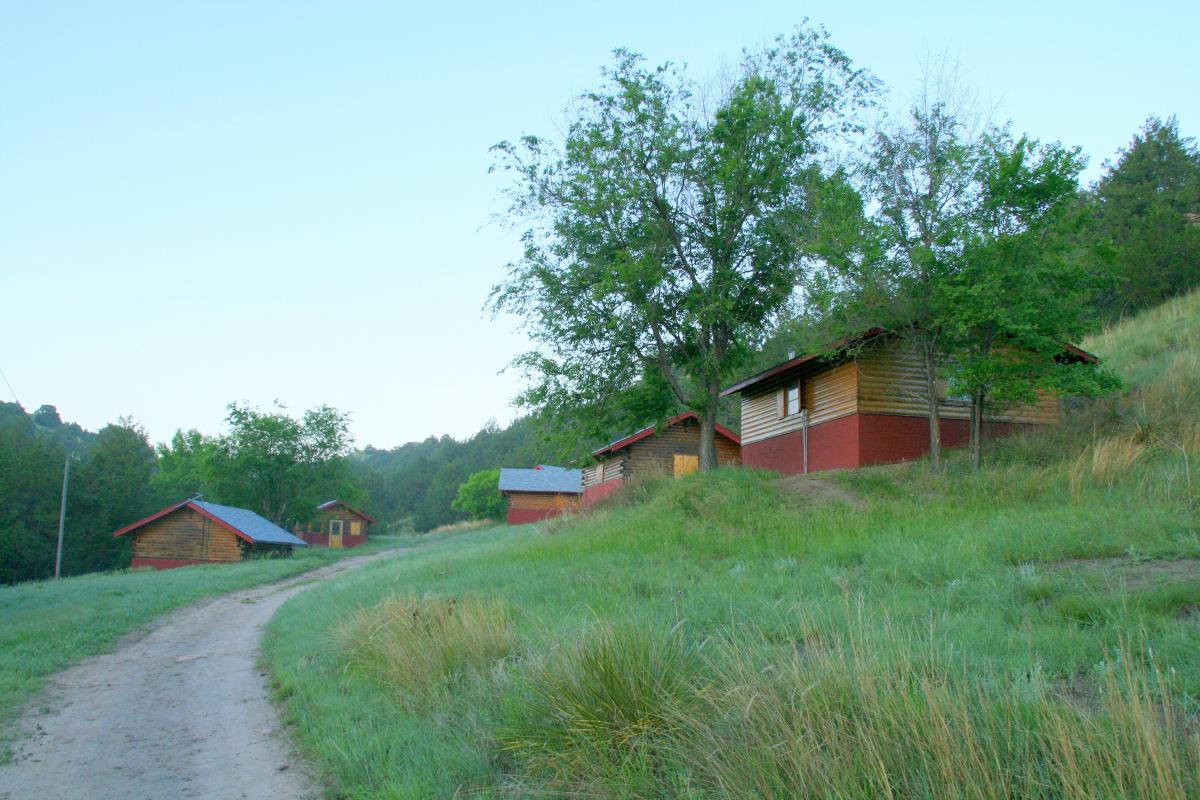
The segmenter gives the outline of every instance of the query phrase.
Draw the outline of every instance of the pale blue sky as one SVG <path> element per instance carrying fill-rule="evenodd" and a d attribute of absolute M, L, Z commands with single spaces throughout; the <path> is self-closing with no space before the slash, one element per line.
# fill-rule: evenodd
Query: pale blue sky
<path fill-rule="evenodd" d="M 409 8 L 397 3 L 96 3 L 10 2 L 0 4 L 0 364 L 26 408 L 54 402 L 64 416 L 94 429 L 124 414 L 138 418 L 157 442 L 179 427 L 218 432 L 226 403 L 240 399 L 267 407 L 276 397 L 296 411 L 324 402 L 352 413 L 357 443 L 388 447 L 431 434 L 470 435 L 488 419 L 509 420 L 519 377 L 496 374 L 525 345 L 512 320 L 492 321 L 480 312 L 487 294 L 518 250 L 517 233 L 490 222 L 502 206 L 499 180 L 487 174 L 489 145 L 524 132 L 554 133 L 571 98 L 591 86 L 613 47 L 628 46 L 657 61 L 686 61 L 700 76 L 806 17 L 829 27 L 836 43 L 900 94 L 911 91 L 928 52 L 957 55 L 969 82 L 1022 132 L 1082 146 L 1092 159 L 1091 178 L 1150 113 L 1178 115 L 1184 134 L 1200 134 L 1197 3 L 661 3 L 452 3 Z"/>

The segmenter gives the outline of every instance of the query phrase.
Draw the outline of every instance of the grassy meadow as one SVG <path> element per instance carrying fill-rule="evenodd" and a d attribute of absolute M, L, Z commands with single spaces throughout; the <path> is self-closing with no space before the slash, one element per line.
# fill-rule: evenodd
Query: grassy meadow
<path fill-rule="evenodd" d="M 369 544 L 353 550 L 301 549 L 291 558 L 258 560 L 235 564 L 191 567 L 165 571 L 144 569 L 113 573 L 101 573 L 0 587 L 0 704 L 0 723 L 9 719 L 40 688 L 46 677 L 81 659 L 110 649 L 120 637 L 189 602 L 286 578 L 324 565 L 345 556 L 398 546 L 412 537 L 373 537 Z"/>
<path fill-rule="evenodd" d="M 631 487 L 617 502 L 575 520 L 511 529 L 498 527 L 446 535 L 396 561 L 375 564 L 319 586 L 285 604 L 268 630 L 266 653 L 299 740 L 339 798 L 504 797 L 780 797 L 1200 797 L 1200 553 L 1200 294 L 1193 294 L 1085 342 L 1128 382 L 1122 396 L 1076 409 L 1061 427 L 990 444 L 984 471 L 972 475 L 960 453 L 937 481 L 918 463 L 796 480 L 736 469 Z"/>

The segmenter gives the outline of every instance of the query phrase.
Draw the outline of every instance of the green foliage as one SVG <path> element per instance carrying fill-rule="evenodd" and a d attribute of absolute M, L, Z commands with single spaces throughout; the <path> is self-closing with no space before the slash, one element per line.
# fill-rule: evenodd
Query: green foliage
<path fill-rule="evenodd" d="M 759 341 L 793 297 L 804 257 L 816 251 L 809 232 L 826 184 L 843 179 L 822 169 L 825 152 L 832 139 L 855 128 L 854 114 L 873 101 L 877 83 L 833 46 L 823 29 L 801 29 L 759 52 L 746 53 L 734 77 L 715 98 L 672 64 L 648 70 L 638 55 L 619 49 L 600 89 L 582 95 L 561 145 L 532 135 L 495 146 L 500 168 L 514 176 L 510 217 L 529 223 L 524 259 L 510 267 L 509 279 L 492 290 L 493 308 L 525 316 L 539 349 L 516 360 L 532 381 L 521 402 L 566 421 L 586 436 L 598 437 L 620 422 L 662 418 L 680 406 L 699 411 L 702 427 L 701 468 L 716 466 L 711 434 L 723 381 L 747 360 L 750 345 Z"/>
<path fill-rule="evenodd" d="M 960 268 L 948 276 L 934 291 L 936 310 L 931 322 L 941 333 L 953 393 L 971 396 L 973 421 L 981 421 L 986 409 L 1036 401 L 1042 392 L 1061 397 L 1092 397 L 1111 392 L 1120 386 L 1114 374 L 1093 363 L 1062 363 L 1064 343 L 1077 342 L 1098 328 L 1090 302 L 1102 280 L 1099 273 L 1073 256 L 1071 242 L 1061 236 L 1063 217 L 1070 213 L 1077 191 L 1077 178 L 1085 163 L 1079 151 L 1056 144 L 1044 145 L 1023 137 L 1015 141 L 1004 131 L 994 131 L 983 139 L 977 155 L 982 191 Z M 977 465 L 982 425 L 972 425 L 972 452 Z"/>
<path fill-rule="evenodd" d="M 356 503 L 356 494 L 350 484 L 346 458 L 351 446 L 348 415 L 328 406 L 322 406 L 306 411 L 299 421 L 287 414 L 281 405 L 276 412 L 262 412 L 252 407 L 230 404 L 227 417 L 228 433 L 214 440 L 207 467 L 207 477 L 213 490 L 222 502 L 254 509 L 267 518 L 281 524 L 288 520 L 306 521 L 318 504 L 335 496 Z"/>
<path fill-rule="evenodd" d="M 154 467 L 154 454 L 143 431 L 129 419 L 106 427 L 97 434 L 88 432 L 73 423 L 63 423 L 53 406 L 44 406 L 29 416 L 17 404 L 0 404 L 0 584 L 49 577 L 53 573 L 64 465 L 69 452 L 73 455 L 64 540 L 63 573 L 68 575 L 122 567 L 128 563 L 127 543 L 112 538 L 111 533 L 122 525 L 151 513 L 156 507 L 149 480 Z"/>
<path fill-rule="evenodd" d="M 281 405 L 275 412 L 264 412 L 249 406 L 232 404 L 228 407 L 227 434 L 207 439 L 196 431 L 176 432 L 171 443 L 158 449 L 161 471 L 154 481 L 158 489 L 171 503 L 201 493 L 210 501 L 249 508 L 280 524 L 290 521 L 304 522 L 311 517 L 319 503 L 335 498 L 358 504 L 364 493 L 352 483 L 348 458 L 351 445 L 348 415 L 325 405 L 306 411 L 299 420 L 289 415 Z"/>
<path fill-rule="evenodd" d="M 477 472 L 460 485 L 451 505 L 452 509 L 465 515 L 471 519 L 487 519 L 500 520 L 504 518 L 506 511 L 506 502 L 498 487 L 500 469 L 491 469 Z"/>
<path fill-rule="evenodd" d="M 1200 154 L 1193 139 L 1180 136 L 1177 120 L 1151 117 L 1089 194 L 1089 205 L 1096 219 L 1085 235 L 1111 242 L 1114 256 L 1112 267 L 1117 283 L 1115 290 L 1101 295 L 1101 310 L 1109 316 L 1148 308 L 1174 295 L 1200 285 Z"/>

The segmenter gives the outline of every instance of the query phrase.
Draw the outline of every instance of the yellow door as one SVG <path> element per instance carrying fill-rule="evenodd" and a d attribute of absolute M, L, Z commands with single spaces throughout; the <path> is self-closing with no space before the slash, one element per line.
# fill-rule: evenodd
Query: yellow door
<path fill-rule="evenodd" d="M 678 478 L 684 475 L 690 474 L 698 471 L 699 467 L 699 462 L 698 455 L 674 454 L 674 476 Z"/>
<path fill-rule="evenodd" d="M 343 548 L 343 522 L 340 520 L 331 520 L 329 523 L 329 548 Z"/>

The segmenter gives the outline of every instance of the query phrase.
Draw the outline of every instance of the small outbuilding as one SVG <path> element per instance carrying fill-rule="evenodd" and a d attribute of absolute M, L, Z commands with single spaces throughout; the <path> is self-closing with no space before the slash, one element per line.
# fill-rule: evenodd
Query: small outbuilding
<path fill-rule="evenodd" d="M 585 504 L 589 505 L 609 495 L 631 478 L 670 475 L 677 477 L 699 470 L 700 428 L 697 412 L 689 411 L 672 418 L 660 427 L 650 426 L 592 452 L 598 463 L 583 470 Z M 715 427 L 718 465 L 739 464 L 741 457 L 740 436 L 718 423 Z"/>
<path fill-rule="evenodd" d="M 257 557 L 290 555 L 294 547 L 306 547 L 305 542 L 251 510 L 205 502 L 194 498 L 176 504 L 114 532 L 114 536 L 132 536 L 134 552 L 132 566 L 165 569 L 197 564 L 235 562 Z"/>
<path fill-rule="evenodd" d="M 582 475 L 580 470 L 544 465 L 540 465 L 532 469 L 503 468 L 500 473 L 499 489 L 508 501 L 507 524 L 514 525 L 535 522 L 577 510 L 581 507 L 582 493 Z"/>
<path fill-rule="evenodd" d="M 335 548 L 352 548 L 368 542 L 369 527 L 378 520 L 338 499 L 334 499 L 318 505 L 316 514 L 304 525 L 298 525 L 293 528 L 295 535 L 311 545 Z"/>

